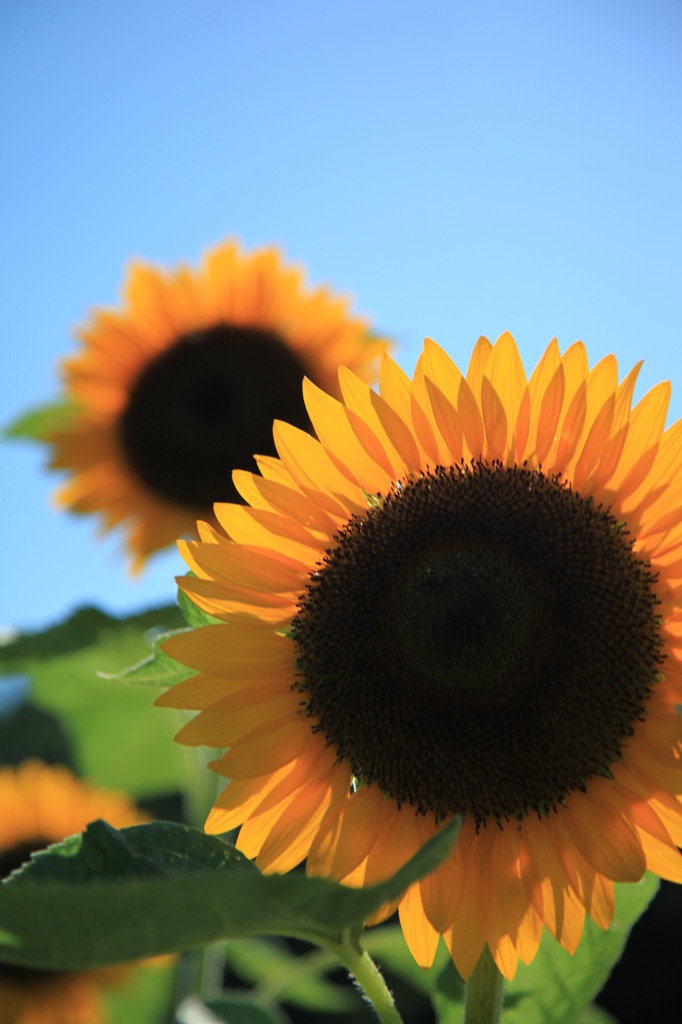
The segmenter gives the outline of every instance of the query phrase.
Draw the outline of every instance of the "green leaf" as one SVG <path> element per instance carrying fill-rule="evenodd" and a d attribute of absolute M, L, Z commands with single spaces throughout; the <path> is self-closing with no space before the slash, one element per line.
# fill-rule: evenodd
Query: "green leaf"
<path fill-rule="evenodd" d="M 2 430 L 2 436 L 9 439 L 21 439 L 43 441 L 53 432 L 68 428 L 78 407 L 70 402 L 64 401 L 59 403 L 49 403 L 33 408 L 13 421 Z"/>
<path fill-rule="evenodd" d="M 97 673 L 103 678 L 125 680 L 123 681 L 166 687 L 172 686 L 196 674 L 194 670 L 180 663 L 168 655 L 161 649 L 164 642 L 178 633 L 187 632 L 188 628 L 180 628 L 155 635 L 152 639 L 153 651 L 148 656 L 116 673 Z M 223 621 L 214 617 L 198 608 L 182 590 L 178 588 L 177 593 L 178 609 L 190 629 L 201 628 L 207 625 L 219 624 Z M 189 576 L 195 575 L 190 571 Z"/>
<path fill-rule="evenodd" d="M 185 626 L 179 608 L 171 604 L 125 618 L 112 617 L 93 607 L 79 609 L 64 622 L 41 633 L 24 634 L 0 648 L 0 675 L 29 677 L 31 701 L 41 709 L 58 717 L 72 747 L 74 759 L 82 774 L 95 784 L 123 789 L 135 797 L 175 791 L 180 787 L 182 756 L 171 736 L 180 723 L 176 714 L 153 707 L 154 694 L 142 687 L 133 686 L 115 676 L 131 665 L 147 659 L 158 633 Z M 37 756 L 40 750 L 27 751 Z M 97 677 L 100 672 L 111 678 Z"/>
<path fill-rule="evenodd" d="M 529 966 L 520 962 L 514 981 L 504 983 L 503 1024 L 589 1024 L 599 1020 L 597 1008 L 590 1007 L 591 1002 L 603 987 L 613 967 L 622 954 L 630 929 L 646 909 L 656 893 L 660 879 L 647 873 L 639 883 L 618 883 L 614 885 L 616 896 L 614 917 L 609 930 L 602 930 L 587 916 L 584 931 L 576 953 L 572 956 L 545 930 L 537 955 Z M 461 1024 L 464 1020 L 464 986 L 453 965 L 449 965 L 439 979 L 439 989 L 433 997 L 440 1024 Z"/>
<path fill-rule="evenodd" d="M 314 940 L 337 942 L 345 930 L 361 930 L 362 921 L 381 906 L 399 897 L 412 882 L 433 870 L 450 852 L 460 824 L 452 822 L 420 849 L 408 863 L 386 882 L 363 889 L 347 888 L 324 879 L 306 877 L 303 872 L 264 876 L 230 844 L 189 827 L 159 822 L 117 831 L 103 822 L 95 822 L 82 834 L 40 853 L 0 885 L 0 958 L 12 963 L 53 970 L 72 970 L 143 958 L 209 944 L 220 939 L 269 934 L 301 936 Z"/>
<path fill-rule="evenodd" d="M 577 1020 L 577 1024 L 619 1024 L 616 1018 L 595 1004 L 590 1004 Z"/>
<path fill-rule="evenodd" d="M 232 845 L 190 827 L 167 822 L 160 822 L 116 830 L 101 819 L 89 825 L 86 832 L 72 836 L 32 855 L 30 861 L 11 877 L 19 884 L 62 881 L 78 884 L 102 881 L 124 881 L 192 874 L 205 871 L 219 871 L 236 865 L 249 873 L 257 871 L 254 865 Z"/>
<path fill-rule="evenodd" d="M 169 687 L 181 682 L 195 674 L 195 670 L 183 665 L 163 652 L 161 645 L 171 637 L 188 631 L 186 628 L 157 633 L 151 639 L 153 649 L 151 654 L 119 672 L 113 673 L 107 673 L 100 670 L 96 673 L 100 678 L 163 687 Z"/>
<path fill-rule="evenodd" d="M 221 997 L 207 1002 L 206 1006 L 216 1016 L 217 1020 L 226 1024 L 291 1024 L 291 1020 L 286 1013 L 276 1006 L 265 1006 L 254 1003 L 248 996 L 244 996 L 237 993 L 229 993 Z M 177 1024 L 182 1024 L 182 1018 L 180 1017 Z"/>
<path fill-rule="evenodd" d="M 185 592 L 178 588 L 177 599 L 179 607 L 188 625 L 194 628 L 200 628 L 207 625 L 219 624 L 224 621 L 207 613 L 194 604 Z M 195 576 L 194 572 L 189 572 L 184 575 L 191 577 Z"/>

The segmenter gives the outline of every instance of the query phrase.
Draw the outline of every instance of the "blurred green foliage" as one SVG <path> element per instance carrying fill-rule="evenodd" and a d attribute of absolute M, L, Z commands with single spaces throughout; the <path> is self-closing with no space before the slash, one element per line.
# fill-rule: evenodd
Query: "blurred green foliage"
<path fill-rule="evenodd" d="M 80 774 L 95 784 L 124 790 L 136 798 L 176 791 L 183 786 L 183 757 L 171 739 L 179 724 L 175 716 L 154 707 L 155 690 L 142 686 L 134 686 L 122 679 L 102 678 L 101 672 L 111 677 L 152 654 L 154 636 L 186 625 L 177 605 L 159 607 L 125 619 L 114 618 L 94 607 L 80 609 L 63 623 L 38 634 L 24 634 L 0 648 L 0 672 L 3 676 L 27 676 L 31 705 L 56 717 L 72 749 L 72 758 Z M 23 757 L 31 756 L 54 760 L 54 740 L 30 729 L 20 736 L 16 733 L 10 760 L 15 763 L 24 748 Z"/>

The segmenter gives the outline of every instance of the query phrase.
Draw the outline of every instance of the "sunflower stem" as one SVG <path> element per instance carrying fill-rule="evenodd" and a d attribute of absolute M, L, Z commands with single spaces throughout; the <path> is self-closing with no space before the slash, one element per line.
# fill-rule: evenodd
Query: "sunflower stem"
<path fill-rule="evenodd" d="M 503 987 L 503 978 L 486 943 L 475 968 L 466 985 L 465 1000 L 465 1011 L 464 1024 L 498 1024 L 501 1018 Z"/>
<path fill-rule="evenodd" d="M 348 970 L 372 1007 L 382 1024 L 404 1024 L 397 1009 L 392 995 L 378 967 L 369 955 L 351 935 L 350 931 L 344 931 L 341 943 L 325 943 L 328 949 L 333 950 L 338 958 Z"/>

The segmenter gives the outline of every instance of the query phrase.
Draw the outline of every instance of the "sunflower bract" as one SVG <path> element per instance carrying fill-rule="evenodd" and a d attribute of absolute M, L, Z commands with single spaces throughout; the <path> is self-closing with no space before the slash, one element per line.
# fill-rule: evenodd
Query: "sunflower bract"
<path fill-rule="evenodd" d="M 682 744 L 677 704 L 682 703 L 682 422 L 664 428 L 671 387 L 661 383 L 632 407 L 638 365 L 621 381 L 612 355 L 590 368 L 581 342 L 562 353 L 554 340 L 528 380 L 512 336 L 505 332 L 494 344 L 479 338 L 465 374 L 429 339 L 411 381 L 385 353 L 377 394 L 348 369 L 340 370 L 341 401 L 306 380 L 304 398 L 316 437 L 287 422 L 274 423 L 277 457 L 258 458 L 260 473 L 234 472 L 234 484 L 246 504 L 216 504 L 215 515 L 226 536 L 204 524 L 199 542 L 179 542 L 192 575 L 178 582 L 195 604 L 224 623 L 176 636 L 163 649 L 198 673 L 165 693 L 157 703 L 199 712 L 177 736 L 180 742 L 230 748 L 211 766 L 229 780 L 205 825 L 213 833 L 241 826 L 238 847 L 265 871 L 287 871 L 306 858 L 308 871 L 356 886 L 386 878 L 455 813 L 465 821 L 449 861 L 407 891 L 397 906 L 405 938 L 417 962 L 428 968 L 442 933 L 461 976 L 468 978 L 486 942 L 506 978 L 534 958 L 544 926 L 571 953 L 579 943 L 586 911 L 603 929 L 612 921 L 615 881 L 637 881 L 645 870 L 682 882 Z M 389 905 L 368 924 L 383 919 L 396 909 Z"/>

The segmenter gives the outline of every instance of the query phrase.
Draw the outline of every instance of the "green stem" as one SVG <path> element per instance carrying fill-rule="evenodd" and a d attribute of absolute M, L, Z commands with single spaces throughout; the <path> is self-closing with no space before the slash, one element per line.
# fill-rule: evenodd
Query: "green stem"
<path fill-rule="evenodd" d="M 344 932 L 340 944 L 325 942 L 326 948 L 332 950 L 352 975 L 376 1013 L 382 1024 L 404 1024 L 396 1007 L 392 994 L 388 988 L 377 966 L 366 951 L 361 948 L 351 937 L 350 932 Z"/>
<path fill-rule="evenodd" d="M 503 985 L 503 978 L 486 943 L 477 964 L 466 985 L 464 1024 L 498 1024 L 501 1016 Z"/>

